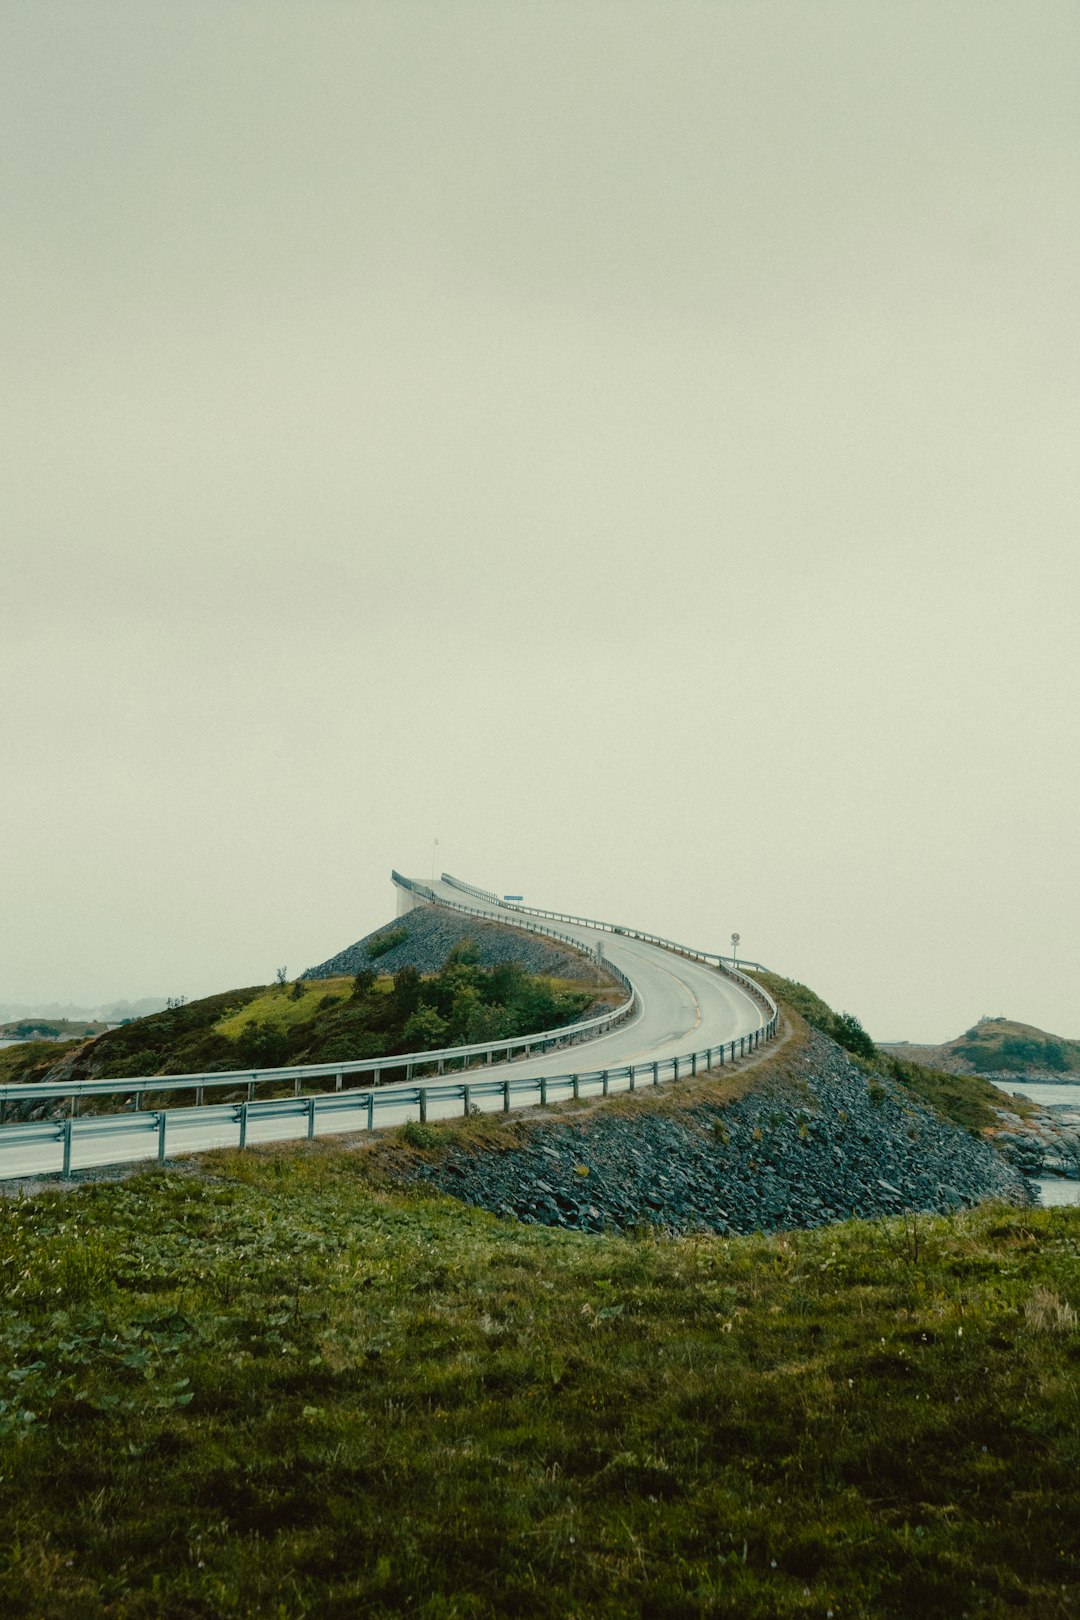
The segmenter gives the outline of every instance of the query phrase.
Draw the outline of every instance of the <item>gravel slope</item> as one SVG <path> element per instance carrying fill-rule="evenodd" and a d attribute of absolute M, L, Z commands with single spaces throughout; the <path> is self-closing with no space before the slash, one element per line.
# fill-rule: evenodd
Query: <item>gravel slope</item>
<path fill-rule="evenodd" d="M 865 1074 L 828 1038 L 812 1030 L 797 1050 L 761 1067 L 752 1092 L 731 1103 L 683 1098 L 667 1111 L 623 1112 L 602 1106 L 586 1116 L 538 1119 L 521 1147 L 480 1153 L 456 1144 L 434 1161 L 403 1157 L 398 1172 L 407 1180 L 427 1182 L 467 1202 L 530 1222 L 583 1230 L 626 1229 L 646 1223 L 673 1231 L 708 1230 L 723 1234 L 817 1226 L 855 1216 L 872 1217 L 909 1210 L 945 1212 L 994 1197 L 1025 1204 L 1032 1201 L 1023 1177 L 987 1144 L 939 1118 L 892 1081 L 870 1089 Z"/>
<path fill-rule="evenodd" d="M 491 967 L 514 959 L 529 973 L 579 979 L 586 983 L 600 983 L 601 976 L 585 954 L 504 925 L 433 908 L 423 905 L 383 926 L 300 976 L 304 980 L 359 972 L 368 968 L 392 974 L 409 965 L 421 973 L 438 973 L 452 950 L 465 938 L 475 945 L 480 966 Z M 404 928 L 408 938 L 374 959 L 368 956 L 368 946 L 383 935 Z"/>

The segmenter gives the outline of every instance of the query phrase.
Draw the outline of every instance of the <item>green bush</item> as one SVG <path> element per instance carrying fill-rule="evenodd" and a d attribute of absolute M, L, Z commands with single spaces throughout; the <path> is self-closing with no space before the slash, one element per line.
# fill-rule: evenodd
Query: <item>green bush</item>
<path fill-rule="evenodd" d="M 428 1150 L 442 1145 L 445 1139 L 443 1134 L 435 1127 L 419 1121 L 408 1121 L 400 1129 L 399 1135 L 401 1140 L 411 1146 L 423 1150 Z"/>
<path fill-rule="evenodd" d="M 384 931 L 369 942 L 367 946 L 367 954 L 369 959 L 374 960 L 384 955 L 408 939 L 408 929 L 402 926 Z"/>

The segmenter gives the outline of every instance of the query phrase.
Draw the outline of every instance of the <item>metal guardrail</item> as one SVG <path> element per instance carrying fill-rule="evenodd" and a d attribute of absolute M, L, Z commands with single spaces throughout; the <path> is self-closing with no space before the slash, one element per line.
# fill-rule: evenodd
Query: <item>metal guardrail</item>
<path fill-rule="evenodd" d="M 775 1016 L 778 1010 L 775 1002 L 765 989 L 740 971 L 735 962 L 742 960 L 742 967 L 768 972 L 763 964 L 724 956 L 719 953 L 698 950 L 650 932 L 565 913 L 527 906 L 501 900 L 446 873 L 441 873 L 441 881 L 459 890 L 494 903 L 500 910 L 561 921 L 656 945 L 683 957 L 717 965 L 726 976 L 735 979 Z M 428 893 L 436 903 L 453 906 L 452 902 L 435 896 L 429 888 Z M 524 926 L 516 921 L 511 926 Z"/>
<path fill-rule="evenodd" d="M 745 958 L 738 958 L 691 948 L 668 938 L 647 931 L 571 914 L 509 902 L 443 872 L 441 881 L 461 891 L 497 905 L 503 910 L 548 918 L 622 936 L 636 938 L 674 951 L 678 954 L 705 961 L 715 962 L 738 972 L 740 962 L 744 968 L 768 972 L 764 964 Z"/>
<path fill-rule="evenodd" d="M 108 1089 L 134 1095 L 203 1085 L 295 1081 L 293 1097 L 252 1100 L 214 1105 L 198 1110 L 203 1122 L 216 1115 L 236 1125 L 239 1147 L 246 1147 L 250 1122 L 283 1117 L 304 1117 L 309 1139 L 317 1135 L 317 1121 L 338 1119 L 339 1131 L 356 1128 L 346 1117 L 360 1114 L 365 1129 L 374 1131 L 376 1112 L 397 1108 L 425 1123 L 433 1106 L 460 1103 L 465 1114 L 480 1110 L 480 1100 L 498 1097 L 503 1110 L 560 1100 L 636 1089 L 641 1080 L 656 1087 L 664 1076 L 677 1080 L 697 1075 L 702 1061 L 708 1070 L 748 1055 L 777 1034 L 780 1012 L 765 989 L 731 968 L 715 953 L 699 952 L 642 931 L 521 907 L 521 913 L 567 921 L 656 944 L 688 958 L 716 964 L 724 975 L 737 981 L 770 1013 L 766 1023 L 728 1042 L 655 1061 L 574 1073 L 518 1078 L 507 1076 L 416 1085 L 396 1083 L 378 1086 L 380 1070 L 434 1063 L 440 1073 L 444 1062 L 483 1054 L 501 1047 L 547 1048 L 564 1044 L 567 1033 L 605 1022 L 609 1028 L 631 1016 L 639 997 L 627 975 L 605 958 L 605 966 L 629 992 L 627 1000 L 614 1014 L 536 1036 L 471 1048 L 461 1047 L 352 1063 L 186 1076 L 151 1076 L 136 1080 L 70 1083 L 66 1086 L 0 1086 L 0 1097 L 75 1096 Z M 0 1128 L 0 1147 L 37 1142 L 62 1143 L 62 1174 L 72 1173 L 74 1140 L 94 1135 L 141 1136 L 152 1151 L 134 1156 L 165 1161 L 172 1117 L 174 1154 L 177 1135 L 198 1122 L 191 1108 L 24 1123 Z M 488 915 L 435 894 L 430 887 L 392 872 L 393 881 L 431 903 L 479 917 Z M 327 1074 L 339 1077 L 335 1092 L 301 1096 L 301 1080 Z M 540 923 L 531 924 L 516 917 L 511 925 L 583 948 L 581 941 Z M 503 910 L 520 910 L 444 874 L 444 881 Z M 343 1089 L 343 1074 L 370 1071 L 376 1083 L 372 1088 Z"/>
<path fill-rule="evenodd" d="M 238 1148 L 247 1147 L 251 1126 L 268 1119 L 304 1118 L 307 1139 L 316 1137 L 320 1119 L 331 1130 L 345 1131 L 359 1128 L 376 1130 L 376 1113 L 404 1109 L 409 1117 L 425 1124 L 442 1103 L 455 1105 L 453 1111 L 465 1115 L 485 1111 L 480 1102 L 497 1098 L 502 1111 L 584 1097 L 634 1092 L 643 1084 L 657 1087 L 663 1079 L 684 1080 L 748 1056 L 777 1033 L 775 1018 L 766 1025 L 723 1044 L 676 1055 L 667 1059 L 547 1076 L 494 1078 L 376 1088 L 217 1105 L 198 1110 L 160 1110 L 131 1115 L 101 1115 L 0 1127 L 0 1149 L 37 1143 L 62 1145 L 60 1172 L 65 1176 L 72 1174 L 75 1145 L 106 1136 L 144 1142 L 147 1153 L 120 1154 L 101 1163 L 147 1158 L 165 1163 L 171 1137 L 173 1153 L 193 1150 L 182 1140 L 195 1124 L 213 1124 L 215 1117 L 236 1127 Z"/>
<path fill-rule="evenodd" d="M 0 1108 L 9 1101 L 111 1095 L 140 1096 L 149 1092 L 194 1090 L 201 1105 L 200 1093 L 210 1089 L 248 1087 L 249 1100 L 254 1100 L 253 1088 L 261 1084 L 294 1083 L 296 1097 L 307 1082 L 333 1077 L 337 1092 L 343 1089 L 345 1076 L 370 1075 L 377 1086 L 383 1072 L 405 1068 L 407 1082 L 416 1067 L 434 1065 L 441 1074 L 446 1063 L 460 1063 L 467 1068 L 474 1057 L 492 1063 L 497 1052 L 507 1061 L 537 1051 L 543 1052 L 594 1038 L 625 1022 L 637 1008 L 636 994 L 627 976 L 610 963 L 604 966 L 628 993 L 618 1007 L 587 1020 L 530 1035 L 434 1050 L 402 1053 L 371 1059 L 250 1070 L 214 1071 L 174 1075 L 154 1075 L 94 1080 L 0 1085 Z"/>

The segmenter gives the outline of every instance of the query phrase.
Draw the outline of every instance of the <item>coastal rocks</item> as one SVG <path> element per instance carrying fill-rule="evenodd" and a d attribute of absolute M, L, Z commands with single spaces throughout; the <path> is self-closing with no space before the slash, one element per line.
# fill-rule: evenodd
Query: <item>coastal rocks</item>
<path fill-rule="evenodd" d="M 1054 1177 L 1080 1181 L 1080 1098 L 1077 1106 L 1059 1105 L 1039 1108 L 1034 1115 L 1021 1122 L 1012 1114 L 1001 1114 L 1005 1127 L 995 1135 L 995 1145 L 1003 1156 L 1029 1178 Z"/>
<path fill-rule="evenodd" d="M 731 1103 L 682 1100 L 668 1111 L 597 1108 L 585 1116 L 539 1120 L 523 1144 L 501 1151 L 475 1152 L 456 1144 L 434 1161 L 416 1160 L 400 1171 L 405 1179 L 429 1183 L 464 1201 L 528 1222 L 586 1231 L 654 1226 L 674 1232 L 705 1230 L 724 1234 L 818 1226 L 854 1216 L 867 1218 L 906 1211 L 951 1211 L 992 1196 L 1027 1204 L 1032 1198 L 1019 1168 L 1006 1162 L 987 1143 L 940 1119 L 894 1082 L 872 1081 L 829 1039 L 813 1030 L 797 1057 L 773 1062 L 761 1087 Z"/>

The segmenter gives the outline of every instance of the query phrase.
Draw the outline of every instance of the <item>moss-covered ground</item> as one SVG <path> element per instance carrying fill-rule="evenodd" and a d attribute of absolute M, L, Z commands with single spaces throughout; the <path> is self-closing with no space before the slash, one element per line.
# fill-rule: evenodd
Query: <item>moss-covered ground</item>
<path fill-rule="evenodd" d="M 322 1142 L 309 1147 L 205 1157 L 197 1173 L 161 1172 L 0 1205 L 0 1250 L 7 1286 L 0 1317 L 0 1607 L 6 1617 L 128 1617 L 582 1616 L 1073 1616 L 1080 1594 L 1080 1212 L 989 1208 L 947 1219 L 898 1220 L 749 1239 L 585 1237 L 498 1220 L 450 1201 L 391 1192 L 368 1177 L 365 1153 Z"/>

